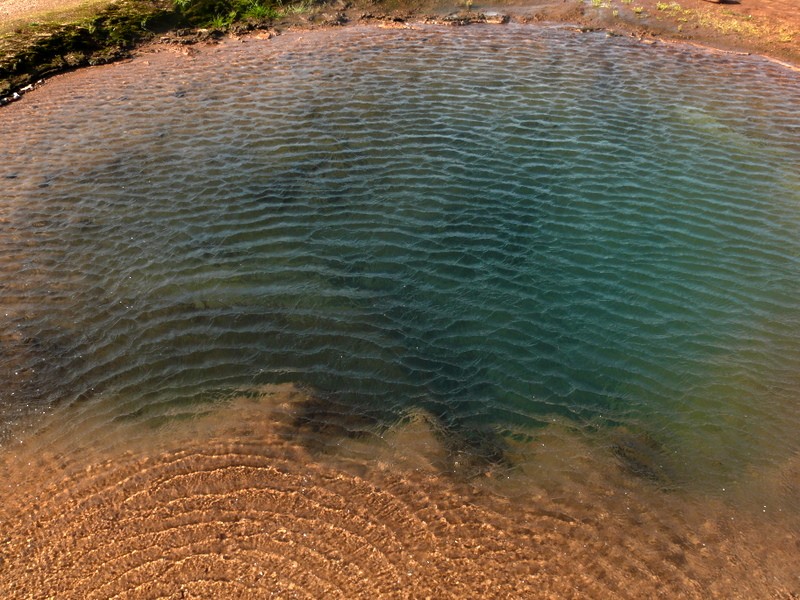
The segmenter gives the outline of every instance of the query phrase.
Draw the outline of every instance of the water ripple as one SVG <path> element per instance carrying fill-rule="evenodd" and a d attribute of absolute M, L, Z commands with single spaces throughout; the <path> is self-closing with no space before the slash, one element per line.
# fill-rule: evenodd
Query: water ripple
<path fill-rule="evenodd" d="M 410 408 L 426 408 L 457 436 L 539 427 L 555 414 L 585 426 L 625 424 L 642 429 L 676 454 L 688 477 L 731 470 L 742 461 L 770 460 L 755 450 L 765 429 L 789 446 L 799 423 L 794 373 L 800 371 L 800 211 L 799 82 L 796 75 L 756 58 L 717 56 L 675 46 L 654 50 L 628 40 L 513 26 L 494 29 L 320 32 L 306 40 L 249 41 L 187 60 L 163 54 L 70 80 L 77 102 L 67 102 L 57 93 L 35 96 L 0 113 L 4 194 L 0 208 L 2 295 L 6 324 L 0 332 L 0 364 L 10 373 L 2 401 L 10 416 L 21 394 L 40 405 L 115 399 L 121 414 L 148 419 L 255 384 L 296 382 L 319 389 L 388 426 Z"/>

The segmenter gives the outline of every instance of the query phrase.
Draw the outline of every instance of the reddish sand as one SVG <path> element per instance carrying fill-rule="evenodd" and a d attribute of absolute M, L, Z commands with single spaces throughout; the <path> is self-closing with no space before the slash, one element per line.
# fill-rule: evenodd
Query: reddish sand
<path fill-rule="evenodd" d="M 647 38 L 671 39 L 696 43 L 727 50 L 762 54 L 800 66 L 800 6 L 796 0 L 743 0 L 739 3 L 723 4 L 698 0 L 471 0 L 471 8 L 473 12 L 494 10 L 507 13 L 522 21 L 555 21 L 573 23 L 584 27 L 599 28 Z M 465 0 L 444 3 L 438 0 L 386 0 L 378 5 L 358 3 L 348 12 L 352 18 L 364 12 L 379 13 L 383 11 L 401 15 L 439 13 L 462 9 L 466 6 Z"/>
<path fill-rule="evenodd" d="M 587 8 L 584 13 L 591 20 L 603 26 L 637 31 L 644 35 L 653 35 L 675 39 L 691 41 L 718 48 L 762 54 L 800 65 L 800 7 L 796 0 L 744 0 L 740 3 L 720 4 L 697 0 L 610 0 L 598 3 L 610 8 Z"/>
<path fill-rule="evenodd" d="M 799 597 L 797 515 L 784 514 L 799 493 L 800 461 L 796 458 L 777 471 L 754 476 L 753 485 L 772 494 L 769 515 L 742 496 L 727 501 L 659 488 L 620 470 L 610 452 L 558 424 L 536 436 L 536 450 L 509 470 L 495 470 L 469 479 L 442 447 L 435 428 L 424 414 L 381 438 L 348 439 L 293 425 L 293 415 L 308 397 L 290 386 L 267 388 L 197 419 L 156 431 L 123 422 L 108 428 L 108 415 L 77 408 L 57 410 L 36 434 L 3 451 L 0 461 L 0 597 L 7 598 L 442 598 L 795 598 Z"/>

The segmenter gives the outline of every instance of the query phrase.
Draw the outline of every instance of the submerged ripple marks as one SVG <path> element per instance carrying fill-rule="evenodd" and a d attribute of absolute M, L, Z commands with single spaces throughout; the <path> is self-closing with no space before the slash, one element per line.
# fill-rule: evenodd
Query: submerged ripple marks
<path fill-rule="evenodd" d="M 514 26 L 503 29 L 384 31 L 362 29 L 225 45 L 189 59 L 163 54 L 69 80 L 73 101 L 42 93 L 3 111 L 0 128 L 4 193 L 0 216 L 4 326 L 0 358 L 16 375 L 7 392 L 46 405 L 57 401 L 113 404 L 113 414 L 156 422 L 244 385 L 296 381 L 328 392 L 377 423 L 390 424 L 412 407 L 425 409 L 479 452 L 485 438 L 533 428 L 557 418 L 641 430 L 673 450 L 689 476 L 784 452 L 800 422 L 796 398 L 800 357 L 800 211 L 800 86 L 797 75 L 758 59 L 714 55 L 678 47 L 653 49 L 628 40 Z"/>
<path fill-rule="evenodd" d="M 0 493 L 11 491 L 0 505 L 0 592 L 4 597 L 115 598 L 193 597 L 236 598 L 379 598 L 551 597 L 635 598 L 663 596 L 693 598 L 744 596 L 749 598 L 792 597 L 794 542 L 777 523 L 761 523 L 757 529 L 746 515 L 700 506 L 639 485 L 616 470 L 593 464 L 576 488 L 565 482 L 548 490 L 527 485 L 524 502 L 483 494 L 423 466 L 402 473 L 370 463 L 357 474 L 335 459 L 311 455 L 274 413 L 277 406 L 302 400 L 302 394 L 289 386 L 263 389 L 260 399 L 239 399 L 225 409 L 148 436 L 140 448 L 141 424 L 118 425 L 103 443 L 86 444 L 55 429 L 18 447 L 19 456 L 0 455 Z M 407 441 L 425 439 L 434 447 L 437 440 L 421 421 L 395 432 Z M 572 452 L 584 452 L 579 438 L 565 439 Z M 434 448 L 428 458 L 444 455 Z"/>

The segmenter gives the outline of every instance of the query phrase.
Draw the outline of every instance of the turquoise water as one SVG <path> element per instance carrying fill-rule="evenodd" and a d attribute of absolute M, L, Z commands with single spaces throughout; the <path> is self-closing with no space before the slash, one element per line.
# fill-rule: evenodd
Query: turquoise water
<path fill-rule="evenodd" d="M 257 384 L 291 382 L 312 387 L 324 401 L 308 418 L 329 419 L 342 412 L 352 429 L 386 426 L 416 407 L 431 412 L 460 446 L 491 461 L 502 460 L 509 439 L 531 436 L 554 419 L 588 431 L 624 431 L 661 456 L 673 478 L 723 481 L 749 465 L 775 462 L 798 451 L 800 342 L 800 74 L 758 58 L 720 55 L 682 47 L 644 46 L 630 40 L 554 29 L 507 26 L 382 31 L 361 28 L 227 44 L 190 59 L 160 54 L 79 77 L 0 112 L 0 242 L 3 283 L 5 392 L 0 392 L 9 428 L 18 414 L 59 403 L 110 406 L 109 416 L 158 422 Z"/>

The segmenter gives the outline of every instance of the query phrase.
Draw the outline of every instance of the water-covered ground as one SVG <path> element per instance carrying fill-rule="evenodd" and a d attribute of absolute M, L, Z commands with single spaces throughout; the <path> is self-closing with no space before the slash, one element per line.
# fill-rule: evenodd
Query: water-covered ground
<path fill-rule="evenodd" d="M 141 434 L 214 409 L 236 423 L 243 398 L 258 398 L 275 383 L 303 387 L 280 412 L 309 452 L 334 448 L 363 474 L 411 453 L 440 478 L 500 479 L 491 492 L 516 501 L 523 523 L 540 507 L 578 522 L 601 517 L 604 497 L 632 493 L 647 530 L 662 521 L 666 532 L 697 526 L 706 507 L 712 524 L 729 509 L 760 522 L 746 531 L 783 531 L 800 517 L 796 488 L 800 402 L 800 75 L 758 58 L 730 56 L 551 28 L 508 27 L 357 29 L 228 42 L 192 57 L 163 53 L 61 79 L 1 113 L 0 263 L 3 322 L 0 337 L 4 447 L 102 448 L 116 456 L 132 428 Z M 753 590 L 798 590 L 780 568 L 796 549 L 781 540 L 772 583 Z M 674 585 L 696 593 L 721 566 L 715 562 Z M 631 523 L 602 526 L 615 548 Z M 652 566 L 676 549 L 663 547 L 641 570 L 667 577 Z M 709 526 L 728 551 L 744 542 Z M 688 503 L 684 516 L 671 511 L 675 502 Z M 703 540 L 689 546 L 701 563 Z M 605 509 L 624 512 L 624 502 L 613 500 Z"/>

